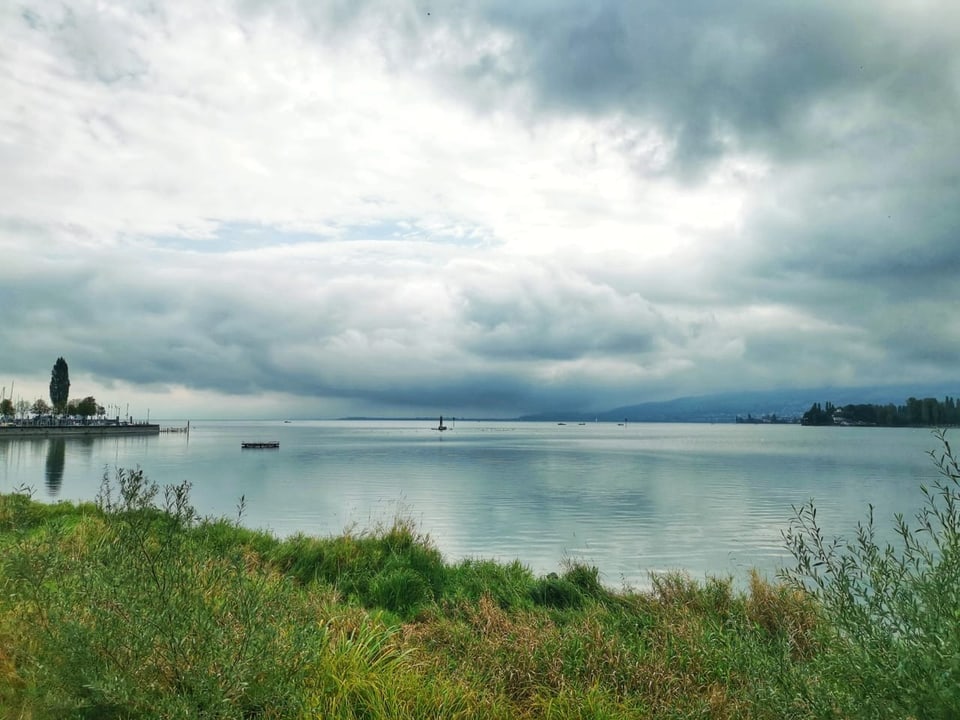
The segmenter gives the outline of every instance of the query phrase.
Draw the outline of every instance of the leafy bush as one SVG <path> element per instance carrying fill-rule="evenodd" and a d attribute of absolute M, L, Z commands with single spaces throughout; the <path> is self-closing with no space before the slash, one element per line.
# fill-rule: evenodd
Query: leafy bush
<path fill-rule="evenodd" d="M 943 449 L 930 454 L 941 476 L 931 487 L 921 486 L 925 503 L 911 526 L 900 513 L 894 516 L 896 543 L 881 543 L 877 538 L 872 505 L 865 522 L 858 525 L 855 541 L 826 540 L 812 502 L 800 508 L 784 538 L 796 564 L 782 573 L 786 580 L 812 594 L 819 601 L 830 632 L 826 649 L 816 657 L 819 681 L 810 687 L 810 703 L 817 706 L 839 705 L 842 714 L 865 717 L 956 717 L 960 703 L 960 468 L 943 431 L 936 433 Z"/>

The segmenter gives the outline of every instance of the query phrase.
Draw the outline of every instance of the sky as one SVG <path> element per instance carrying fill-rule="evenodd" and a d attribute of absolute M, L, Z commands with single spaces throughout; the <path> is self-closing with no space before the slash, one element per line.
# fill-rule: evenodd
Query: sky
<path fill-rule="evenodd" d="M 781 388 L 951 382 L 960 378 L 960 6 L 953 0 L 738 1 L 675 0 L 204 0 L 5 0 L 0 8 L 0 384 L 16 398 L 47 398 L 52 363 L 62 355 L 70 365 L 71 395 L 152 417 L 510 416 L 552 409 L 594 410 L 696 394 Z"/>

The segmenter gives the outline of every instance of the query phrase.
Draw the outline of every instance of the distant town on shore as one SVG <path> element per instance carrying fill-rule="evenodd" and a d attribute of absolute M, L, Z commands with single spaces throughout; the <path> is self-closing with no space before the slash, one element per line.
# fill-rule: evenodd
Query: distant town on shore
<path fill-rule="evenodd" d="M 522 416 L 519 420 L 578 422 L 645 422 L 838 425 L 921 427 L 960 425 L 960 413 L 955 395 L 958 384 L 849 387 L 829 387 L 717 393 L 636 404 L 598 412 L 569 411 L 557 410 Z M 830 398 L 828 414 L 817 398 Z"/>
<path fill-rule="evenodd" d="M 911 396 L 903 406 L 890 403 L 882 405 L 868 404 L 848 404 L 838 408 L 829 401 L 823 406 L 816 402 L 802 417 L 801 424 L 816 426 L 873 426 L 896 427 L 937 427 L 954 426 L 960 424 L 960 408 L 955 398 L 948 396 L 942 401 L 932 398 L 919 399 Z"/>
<path fill-rule="evenodd" d="M 146 420 L 134 420 L 128 409 L 122 415 L 120 405 L 102 406 L 92 395 L 79 399 L 70 399 L 69 395 L 71 386 L 68 363 L 60 356 L 53 365 L 49 389 L 50 404 L 41 397 L 32 402 L 21 398 L 13 401 L 13 382 L 8 397 L 6 386 L 0 392 L 0 430 L 5 435 L 21 437 L 32 437 L 37 435 L 102 434 L 120 433 L 125 434 L 138 434 L 159 432 L 159 426 L 149 424 L 149 412 Z"/>

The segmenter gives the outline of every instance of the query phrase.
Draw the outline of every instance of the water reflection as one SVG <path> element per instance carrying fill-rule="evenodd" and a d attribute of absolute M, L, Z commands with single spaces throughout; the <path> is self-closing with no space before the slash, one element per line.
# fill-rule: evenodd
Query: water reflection
<path fill-rule="evenodd" d="M 79 437 L 43 437 L 8 439 L 0 438 L 0 492 L 9 492 L 21 488 L 35 489 L 43 487 L 45 496 L 51 500 L 88 500 L 96 493 L 89 490 L 91 486 L 98 488 L 105 471 L 112 473 L 117 467 L 137 468 L 147 456 L 151 438 L 146 436 L 116 437 L 83 436 Z"/>
<path fill-rule="evenodd" d="M 298 532 L 325 536 L 353 525 L 365 529 L 398 516 L 409 518 L 430 535 L 447 558 L 482 557 L 510 561 L 517 557 L 539 574 L 557 570 L 564 557 L 597 564 L 606 583 L 644 586 L 651 571 L 684 567 L 696 577 L 708 573 L 746 577 L 753 566 L 771 574 L 783 561 L 782 531 L 792 517 L 791 507 L 815 498 L 827 534 L 846 534 L 862 519 L 867 502 L 874 503 L 879 524 L 899 510 L 910 516 L 916 504 L 916 481 L 929 480 L 931 436 L 926 431 L 748 426 L 647 425 L 625 428 L 593 426 L 566 428 L 543 424 L 464 423 L 442 437 L 418 423 L 328 422 L 306 423 L 206 422 L 193 426 L 188 444 L 186 434 L 0 442 L 0 491 L 45 482 L 50 498 L 87 501 L 95 497 L 105 470 L 142 468 L 150 480 L 161 484 L 191 481 L 193 504 L 202 515 L 234 518 L 241 494 L 247 498 L 243 524 L 285 536 Z M 278 439 L 280 452 L 240 452 L 243 440 Z"/>
<path fill-rule="evenodd" d="M 46 487 L 49 496 L 54 497 L 58 496 L 62 486 L 64 473 L 66 452 L 66 440 L 62 438 L 53 438 L 48 441 L 45 470 Z"/>

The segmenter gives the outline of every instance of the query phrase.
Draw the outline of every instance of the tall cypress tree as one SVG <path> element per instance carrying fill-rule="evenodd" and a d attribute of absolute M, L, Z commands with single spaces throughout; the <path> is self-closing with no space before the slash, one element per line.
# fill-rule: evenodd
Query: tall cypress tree
<path fill-rule="evenodd" d="M 63 413 L 66 407 L 69 395 L 70 382 L 68 365 L 63 357 L 59 357 L 53 367 L 49 389 L 51 402 L 58 413 Z"/>

